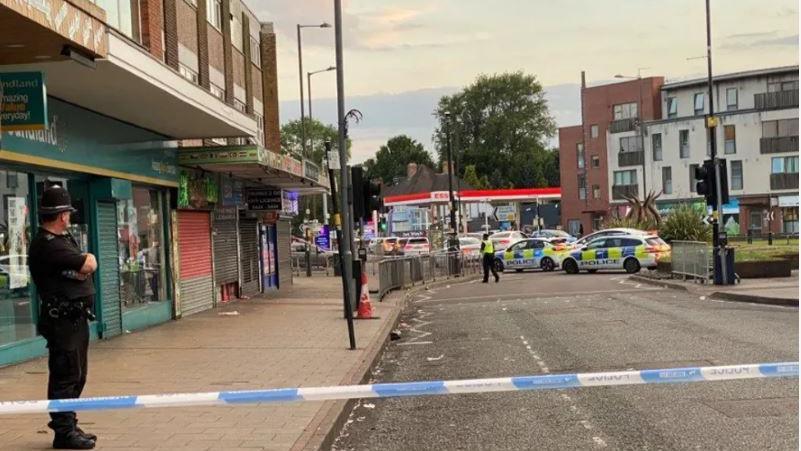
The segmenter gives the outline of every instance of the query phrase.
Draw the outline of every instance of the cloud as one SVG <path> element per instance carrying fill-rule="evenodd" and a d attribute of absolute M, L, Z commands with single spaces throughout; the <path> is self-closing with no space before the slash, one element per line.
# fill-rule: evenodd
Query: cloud
<path fill-rule="evenodd" d="M 740 38 L 731 40 L 734 42 L 727 42 L 719 47 L 720 49 L 739 50 L 770 47 L 781 47 L 792 46 L 797 48 L 799 43 L 799 34 L 790 35 L 767 39 L 754 39 L 752 38 L 774 36 L 776 32 L 768 32 L 766 33 L 751 33 L 732 36 L 740 36 Z"/>
<path fill-rule="evenodd" d="M 776 35 L 776 31 L 767 31 L 765 32 L 757 32 L 747 33 L 733 34 L 726 37 L 726 39 L 735 39 L 739 40 L 742 39 L 746 39 L 763 38 Z"/>

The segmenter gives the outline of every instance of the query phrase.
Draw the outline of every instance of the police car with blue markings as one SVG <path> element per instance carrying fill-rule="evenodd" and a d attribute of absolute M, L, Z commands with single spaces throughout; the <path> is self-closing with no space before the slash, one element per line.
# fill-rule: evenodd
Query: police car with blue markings
<path fill-rule="evenodd" d="M 639 272 L 641 268 L 655 268 L 659 260 L 670 255 L 670 246 L 656 235 L 624 235 L 620 236 L 610 236 L 598 238 L 579 248 L 558 252 L 558 262 L 567 274 L 576 274 L 580 271 L 585 271 L 593 273 L 599 270 L 624 270 L 628 273 L 634 273 Z"/>
<path fill-rule="evenodd" d="M 549 240 L 544 238 L 529 238 L 516 242 L 504 250 L 495 253 L 495 263 L 497 271 L 503 271 L 506 269 L 513 269 L 521 273 L 524 269 L 541 269 L 544 271 L 552 271 L 558 267 L 557 251 Z"/>

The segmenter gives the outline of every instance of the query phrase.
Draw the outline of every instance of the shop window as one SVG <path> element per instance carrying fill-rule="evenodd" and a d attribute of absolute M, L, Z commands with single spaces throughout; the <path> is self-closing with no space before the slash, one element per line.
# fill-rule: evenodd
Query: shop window
<path fill-rule="evenodd" d="M 134 309 L 153 303 L 167 300 L 166 289 L 165 254 L 163 234 L 163 194 L 158 190 L 134 186 L 132 199 L 117 202 L 117 214 L 119 245 L 118 244 L 120 266 L 121 302 L 123 309 Z"/>
<path fill-rule="evenodd" d="M 761 232 L 762 226 L 762 210 L 751 210 L 749 216 L 750 220 L 749 221 L 749 229 L 757 233 Z"/>
<path fill-rule="evenodd" d="M 783 228 L 783 233 L 788 234 L 799 234 L 799 212 L 798 207 L 793 207 L 791 208 L 782 208 Z"/>
<path fill-rule="evenodd" d="M 35 337 L 36 331 L 33 317 L 34 305 L 31 296 L 31 280 L 27 264 L 27 252 L 31 237 L 30 206 L 30 195 L 27 174 L 4 170 L 0 170 L 0 242 L 0 346 L 20 340 Z"/>

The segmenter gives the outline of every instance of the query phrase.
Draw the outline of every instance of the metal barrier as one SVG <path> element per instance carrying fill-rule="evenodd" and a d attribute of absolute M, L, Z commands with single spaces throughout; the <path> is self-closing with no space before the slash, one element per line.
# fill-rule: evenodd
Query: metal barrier
<path fill-rule="evenodd" d="M 704 283 L 709 280 L 712 274 L 712 258 L 713 254 L 711 246 L 707 242 L 689 241 L 673 241 L 671 244 L 671 259 L 672 273 L 687 278 L 687 277 L 700 279 Z"/>
<path fill-rule="evenodd" d="M 311 253 L 310 259 L 312 270 L 317 271 L 324 271 L 328 274 L 333 271 L 333 256 L 329 254 L 315 253 Z M 291 268 L 294 275 L 299 276 L 305 274 L 306 266 L 306 259 L 305 254 L 293 254 L 291 257 Z"/>
<path fill-rule="evenodd" d="M 378 286 L 373 285 L 380 299 L 389 292 L 395 289 L 400 289 L 447 278 L 479 273 L 482 269 L 480 257 L 474 256 L 467 256 L 459 252 L 439 252 L 427 254 L 390 258 L 385 258 L 376 262 L 368 262 L 368 274 L 372 275 L 371 279 L 378 279 Z"/>

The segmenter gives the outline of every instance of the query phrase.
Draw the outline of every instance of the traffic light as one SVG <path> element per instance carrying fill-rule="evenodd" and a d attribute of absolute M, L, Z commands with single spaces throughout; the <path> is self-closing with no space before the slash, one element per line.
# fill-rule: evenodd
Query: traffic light
<path fill-rule="evenodd" d="M 379 217 L 379 231 L 383 233 L 383 232 L 387 232 L 388 227 L 386 215 L 385 217 L 383 214 Z"/>
<path fill-rule="evenodd" d="M 716 210 L 716 180 L 714 166 L 714 160 L 710 159 L 704 161 L 702 166 L 696 167 L 694 177 L 696 181 L 696 190 L 697 194 L 704 196 L 706 201 L 707 205 L 712 206 Z M 725 159 L 717 159 L 720 166 L 721 194 L 722 198 L 720 203 L 723 204 L 729 203 L 727 167 Z"/>
<path fill-rule="evenodd" d="M 364 219 L 366 221 L 372 220 L 372 211 L 382 212 L 383 208 L 383 199 L 380 194 L 380 183 L 365 179 L 363 168 L 359 166 L 351 167 L 352 200 L 354 220 Z"/>

